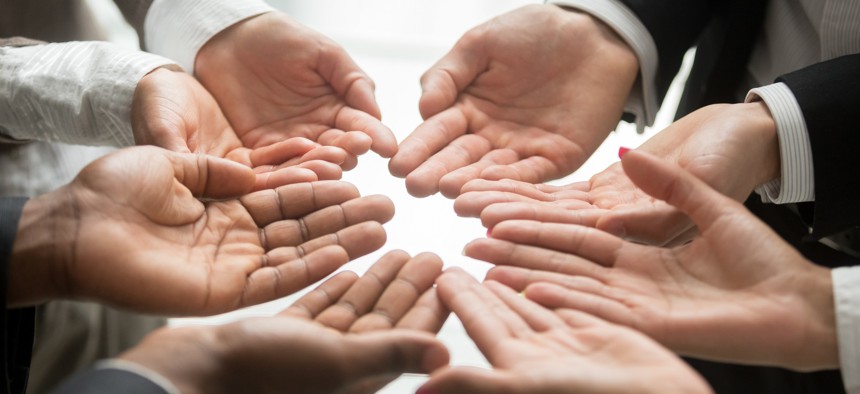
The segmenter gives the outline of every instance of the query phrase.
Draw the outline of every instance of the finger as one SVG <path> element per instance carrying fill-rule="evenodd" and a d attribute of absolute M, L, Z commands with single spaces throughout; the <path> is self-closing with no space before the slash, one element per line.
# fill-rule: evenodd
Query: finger
<path fill-rule="evenodd" d="M 251 169 L 238 163 L 212 156 L 192 154 L 184 154 L 162 151 L 173 166 L 176 181 L 187 188 L 194 196 L 215 199 L 223 199 L 240 196 L 251 192 L 255 183 L 255 177 Z"/>
<path fill-rule="evenodd" d="M 634 150 L 625 154 L 622 159 L 622 164 L 625 172 L 636 185 L 651 196 L 664 201 L 676 207 L 689 216 L 700 230 L 704 232 L 722 216 L 739 212 L 747 214 L 741 204 L 728 197 L 722 195 L 694 176 L 677 166 L 661 160 L 647 153 Z"/>
<path fill-rule="evenodd" d="M 551 201 L 555 199 L 552 193 L 560 191 L 560 188 L 542 184 L 536 184 L 513 180 L 512 179 L 496 180 L 476 179 L 463 186 L 462 193 L 475 192 L 506 192 L 520 195 L 538 201 Z M 545 190 L 550 187 L 550 191 Z"/>
<path fill-rule="evenodd" d="M 502 222 L 510 220 L 524 220 L 551 223 L 570 224 L 591 227 L 596 227 L 598 220 L 608 211 L 600 209 L 577 209 L 571 210 L 548 204 L 539 204 L 524 202 L 513 202 L 509 203 L 496 203 L 488 206 L 479 213 L 483 225 L 488 228 L 493 228 Z"/>
<path fill-rule="evenodd" d="M 375 376 L 386 375 L 393 379 L 403 373 L 415 373 L 428 374 L 447 365 L 450 358 L 449 352 L 443 343 L 430 334 L 407 330 L 391 330 L 393 331 L 374 332 L 347 336 L 345 351 L 347 370 L 347 381 L 357 381 Z"/>
<path fill-rule="evenodd" d="M 463 193 L 462 188 L 469 182 L 478 178 L 483 170 L 491 166 L 512 164 L 518 160 L 518 156 L 514 151 L 507 149 L 499 149 L 491 151 L 482 157 L 479 161 L 461 168 L 452 171 L 442 177 L 439 182 L 439 186 L 440 190 L 445 197 L 454 198 Z"/>
<path fill-rule="evenodd" d="M 571 309 L 558 309 L 554 312 L 569 326 L 575 328 L 581 328 L 605 326 L 611 325 L 612 324 L 604 320 L 583 312 Z"/>
<path fill-rule="evenodd" d="M 324 76 L 331 75 L 327 80 L 339 96 L 343 97 L 349 106 L 365 112 L 378 119 L 382 117 L 374 95 L 375 86 L 373 81 L 353 60 L 340 46 L 333 46 L 332 50 L 324 52 L 324 62 L 331 66 L 331 73 L 323 73 Z"/>
<path fill-rule="evenodd" d="M 291 167 L 272 171 L 259 173 L 255 174 L 255 181 L 254 190 L 257 191 L 273 189 L 287 185 L 300 183 L 313 182 L 319 180 L 319 175 L 310 169 L 297 167 Z"/>
<path fill-rule="evenodd" d="M 517 291 L 522 292 L 530 285 L 536 283 L 549 283 L 561 286 L 570 289 L 610 297 L 610 292 L 605 284 L 595 279 L 583 276 L 556 273 L 552 272 L 526 269 L 518 267 L 504 266 L 498 266 L 492 268 L 487 274 L 485 280 L 490 280 L 499 282 Z"/>
<path fill-rule="evenodd" d="M 505 349 L 499 349 L 498 344 L 505 339 L 528 336 L 534 333 L 528 325 L 488 289 L 480 284 L 473 278 L 460 269 L 448 269 L 437 279 L 437 291 L 444 304 L 459 317 L 467 333 L 491 363 L 498 360 Z"/>
<path fill-rule="evenodd" d="M 492 238 L 506 240 L 516 244 L 522 244 L 545 248 L 575 255 L 605 266 L 613 266 L 618 252 L 625 244 L 623 240 L 601 231 L 592 228 L 574 225 L 528 221 L 511 220 L 503 222 L 493 227 Z"/>
<path fill-rule="evenodd" d="M 309 292 L 294 302 L 291 306 L 279 313 L 282 316 L 291 316 L 308 320 L 313 320 L 317 315 L 337 301 L 355 282 L 358 278 L 358 275 L 350 271 L 344 271 L 335 275 L 313 290 Z"/>
<path fill-rule="evenodd" d="M 339 147 L 354 155 L 360 155 L 366 153 L 370 148 L 372 140 L 367 134 L 355 131 L 346 132 L 336 129 L 332 129 L 322 133 L 319 137 L 318 142 L 323 145 Z"/>
<path fill-rule="evenodd" d="M 376 303 L 371 312 L 361 317 L 350 328 L 350 332 L 359 332 L 390 329 L 398 325 L 401 319 L 414 307 L 421 296 L 432 287 L 435 281 L 442 271 L 442 260 L 437 256 L 431 253 L 422 253 L 407 262 L 403 268 L 398 272 L 396 277 L 386 288 Z"/>
<path fill-rule="evenodd" d="M 241 197 L 240 200 L 254 220 L 257 225 L 262 227 L 279 220 L 295 219 L 326 207 L 341 204 L 347 201 L 358 198 L 360 194 L 355 186 L 349 183 L 340 181 L 322 181 L 307 183 L 293 184 L 279 187 L 274 190 L 264 190 Z"/>
<path fill-rule="evenodd" d="M 315 143 L 308 139 L 300 137 L 292 138 L 259 148 L 251 150 L 250 159 L 253 167 L 268 165 L 276 165 L 297 157 L 300 157 L 319 146 Z"/>
<path fill-rule="evenodd" d="M 482 42 L 471 38 L 464 35 L 447 54 L 422 75 L 421 79 L 422 95 L 419 102 L 419 107 L 422 118 L 427 119 L 436 115 L 454 105 L 461 92 L 476 79 L 479 74 L 488 68 L 488 60 L 484 51 L 476 47 Z"/>
<path fill-rule="evenodd" d="M 433 374 L 427 382 L 418 389 L 417 393 L 456 393 L 489 394 L 512 392 L 521 392 L 513 389 L 521 385 L 521 378 L 512 376 L 506 371 L 499 369 L 489 369 L 470 367 L 456 367 L 443 369 L 439 372 Z"/>
<path fill-rule="evenodd" d="M 603 281 L 609 273 L 606 268 L 587 260 L 574 255 L 537 247 L 517 244 L 502 240 L 492 239 L 478 239 L 467 244 L 464 250 L 466 256 L 491 263 L 497 265 L 512 266 L 536 270 L 561 273 L 571 275 L 582 275 Z"/>
<path fill-rule="evenodd" d="M 296 246 L 323 236 L 335 233 L 340 230 L 359 223 L 370 222 L 386 223 L 394 216 L 394 205 L 388 197 L 377 195 L 350 200 L 341 204 L 324 208 L 296 220 L 284 220 L 275 222 L 265 226 L 260 234 L 262 245 L 269 249 L 286 246 Z"/>
<path fill-rule="evenodd" d="M 512 179 L 532 183 L 539 183 L 554 179 L 567 174 L 563 173 L 558 164 L 542 156 L 532 156 L 509 165 L 499 165 L 486 168 L 480 175 L 481 178 L 491 180 Z"/>
<path fill-rule="evenodd" d="M 667 204 L 661 203 L 657 206 L 652 206 L 645 208 L 636 208 L 611 210 L 597 220 L 595 227 L 601 230 L 633 242 L 662 246 L 690 230 L 693 226 L 688 217 L 677 209 Z"/>
<path fill-rule="evenodd" d="M 526 297 L 546 307 L 553 309 L 574 309 L 606 320 L 618 324 L 634 327 L 633 314 L 628 306 L 616 300 L 547 283 L 537 283 L 527 287 L 525 293 Z"/>
<path fill-rule="evenodd" d="M 345 249 L 351 260 L 368 254 L 382 247 L 386 241 L 386 233 L 382 225 L 376 222 L 368 221 L 344 228 L 336 232 L 318 237 L 294 247 L 290 246 L 273 248 L 263 242 L 264 249 L 269 250 L 266 254 L 271 261 L 282 262 L 300 258 L 326 246 L 339 245 Z"/>
<path fill-rule="evenodd" d="M 342 332 L 347 332 L 358 319 L 368 313 L 388 286 L 394 279 L 402 267 L 409 261 L 410 257 L 406 252 L 395 250 L 386 254 L 365 273 L 335 304 L 318 315 L 315 320 L 319 323 Z"/>
<path fill-rule="evenodd" d="M 484 138 L 474 134 L 467 134 L 457 138 L 422 164 L 406 177 L 406 186 L 411 195 L 421 197 L 428 196 L 438 191 L 440 179 L 454 170 L 474 163 L 489 152 L 492 144 Z"/>
<path fill-rule="evenodd" d="M 345 107 L 339 111 L 335 121 L 335 126 L 343 130 L 355 132 L 356 131 L 363 133 L 370 139 L 370 144 L 369 148 L 383 157 L 388 158 L 393 156 L 397 151 L 397 141 L 392 131 L 380 121 L 378 117 L 372 116 L 365 112 L 348 107 Z"/>
<path fill-rule="evenodd" d="M 331 162 L 320 160 L 313 160 L 299 164 L 298 167 L 312 171 L 317 176 L 318 180 L 326 181 L 327 180 L 337 180 L 341 179 L 343 172 L 342 168 L 338 165 Z"/>
<path fill-rule="evenodd" d="M 283 263 L 275 266 L 269 265 L 263 265 L 248 276 L 245 288 L 238 307 L 254 305 L 286 296 L 304 288 L 324 278 L 349 261 L 349 257 L 344 249 L 338 246 L 330 246 L 318 250 L 299 259 Z"/>
<path fill-rule="evenodd" d="M 511 309 L 515 313 L 519 316 L 534 330 L 538 332 L 542 332 L 564 326 L 564 322 L 552 312 L 537 304 L 523 297 L 509 288 L 497 282 L 489 281 L 483 284 L 489 289 Z"/>
<path fill-rule="evenodd" d="M 481 191 L 479 192 L 470 192 L 464 193 L 455 200 L 454 209 L 457 215 L 464 217 L 479 217 L 486 208 L 494 204 L 505 203 L 515 203 L 513 202 L 523 203 L 535 206 L 543 204 L 543 201 L 519 194 L 503 191 Z"/>
<path fill-rule="evenodd" d="M 437 333 L 439 332 L 450 314 L 450 312 L 444 305 L 439 297 L 435 288 L 429 288 L 418 300 L 415 304 L 397 324 L 395 328 L 402 329 L 407 329 Z"/>
<path fill-rule="evenodd" d="M 438 114 L 424 122 L 400 144 L 398 151 L 389 162 L 389 169 L 392 175 L 403 178 L 413 171 L 428 159 L 454 140 L 467 132 L 467 119 L 461 111 L 456 109 L 451 109 Z"/>
<path fill-rule="evenodd" d="M 342 165 L 352 155 L 342 148 L 337 146 L 317 146 L 317 147 L 298 157 L 295 157 L 282 163 L 278 164 L 276 168 L 285 168 L 300 165 L 307 162 L 314 161 L 324 161 L 338 165 Z"/>

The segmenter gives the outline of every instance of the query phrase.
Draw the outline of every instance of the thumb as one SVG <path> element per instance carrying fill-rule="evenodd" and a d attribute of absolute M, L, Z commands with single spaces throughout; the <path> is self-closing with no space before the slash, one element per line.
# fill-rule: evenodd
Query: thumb
<path fill-rule="evenodd" d="M 421 78 L 422 94 L 419 103 L 419 109 L 423 119 L 427 119 L 452 106 L 456 101 L 460 93 L 475 80 L 478 76 L 487 66 L 487 58 L 483 50 L 470 40 L 462 39 L 452 48 L 453 49 L 429 69 Z"/>
<path fill-rule="evenodd" d="M 168 157 L 174 169 L 175 180 L 187 188 L 196 197 L 215 199 L 223 199 L 237 197 L 249 193 L 253 190 L 256 177 L 251 169 L 238 163 L 213 156 L 196 154 L 171 153 Z"/>
<path fill-rule="evenodd" d="M 416 394 L 472 393 L 470 394 L 496 393 L 509 391 L 512 387 L 514 383 L 508 377 L 505 372 L 498 370 L 490 370 L 472 367 L 458 367 L 456 368 L 447 368 L 431 375 L 429 380 L 417 390 Z"/>
<path fill-rule="evenodd" d="M 419 373 L 428 374 L 448 364 L 450 356 L 446 347 L 434 336 L 430 334 L 411 330 L 392 330 L 357 334 L 350 334 L 353 342 L 350 346 L 352 350 L 346 350 L 348 357 L 354 359 L 348 363 L 350 370 L 347 374 L 349 381 L 372 380 L 375 376 L 388 375 L 395 377 L 403 373 Z"/>
<path fill-rule="evenodd" d="M 679 209 L 691 218 L 700 231 L 704 231 L 721 216 L 725 215 L 742 208 L 736 201 L 721 194 L 693 175 L 674 164 L 662 160 L 652 155 L 641 151 L 634 150 L 626 153 L 622 159 L 622 164 L 626 174 L 637 186 L 653 197 L 662 200 Z"/>

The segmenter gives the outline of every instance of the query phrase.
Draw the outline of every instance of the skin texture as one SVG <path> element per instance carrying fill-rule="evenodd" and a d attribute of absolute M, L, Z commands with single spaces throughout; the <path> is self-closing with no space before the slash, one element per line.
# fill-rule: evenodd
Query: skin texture
<path fill-rule="evenodd" d="M 357 156 L 372 150 L 385 157 L 391 157 L 397 150 L 396 141 L 391 131 L 380 122 L 381 114 L 374 96 L 374 84 L 341 47 L 326 37 L 302 25 L 280 12 L 270 12 L 243 21 L 216 35 L 201 48 L 195 63 L 195 75 L 218 102 L 243 145 L 252 148 L 264 147 L 295 137 L 302 137 L 324 146 L 336 147 L 346 152 L 342 167 L 349 170 L 356 165 Z"/>
<path fill-rule="evenodd" d="M 401 251 L 392 251 L 383 257 L 361 278 L 349 271 L 337 274 L 275 317 L 251 319 L 220 327 L 191 327 L 158 331 L 121 358 L 150 368 L 168 378 L 185 393 L 227 393 L 244 392 L 267 393 L 297 392 L 306 393 L 373 393 L 404 372 L 429 373 L 448 364 L 449 355 L 444 345 L 431 335 L 437 333 L 449 314 L 436 295 L 433 283 L 441 272 L 442 262 L 433 254 L 421 254 L 413 258 Z"/>
<path fill-rule="evenodd" d="M 473 181 L 464 186 L 463 193 L 455 202 L 455 209 L 460 216 L 480 216 L 484 225 L 490 228 L 505 220 L 520 219 L 591 226 L 636 242 L 660 245 L 678 245 L 689 241 L 696 231 L 692 223 L 681 211 L 645 192 L 634 184 L 623 170 L 619 162 L 594 176 L 588 181 L 562 186 L 536 185 L 508 180 L 493 182 L 479 180 Z M 741 202 L 758 186 L 779 176 L 780 162 L 778 141 L 774 122 L 766 106 L 760 102 L 746 104 L 716 105 L 703 108 L 674 123 L 637 148 L 680 166 L 699 178 L 718 191 Z"/>
<path fill-rule="evenodd" d="M 123 150 L 91 163 L 67 186 L 30 200 L 25 205 L 11 260 L 8 298 L 10 307 L 30 305 L 56 298 L 88 299 L 143 312 L 164 314 L 205 315 L 224 312 L 282 297 L 318 281 L 352 259 L 374 251 L 384 244 L 386 237 L 381 224 L 393 217 L 394 205 L 384 196 L 361 197 L 353 185 L 338 181 L 303 183 L 248 194 L 255 184 L 252 170 L 230 161 L 209 156 L 175 153 L 148 146 Z"/>
<path fill-rule="evenodd" d="M 690 173 L 642 152 L 630 151 L 622 160 L 623 167 L 632 181 L 655 198 L 662 200 L 690 216 L 700 233 L 692 242 L 679 247 L 663 248 L 632 243 L 595 229 L 582 226 L 524 221 L 506 221 L 495 227 L 491 239 L 475 240 L 465 248 L 466 255 L 498 265 L 487 276 L 523 292 L 531 299 L 550 308 L 573 308 L 641 331 L 669 348 L 682 354 L 713 360 L 779 366 L 804 371 L 838 367 L 832 287 L 829 270 L 810 263 L 737 202 L 716 192 Z"/>
<path fill-rule="evenodd" d="M 334 147 L 324 147 L 306 138 L 287 138 L 265 146 L 250 147 L 242 142 L 210 93 L 193 77 L 181 71 L 159 68 L 142 78 L 136 89 L 132 105 L 132 127 L 137 145 L 153 145 L 177 152 L 207 154 L 232 160 L 252 168 L 257 173 L 256 190 L 272 188 L 291 183 L 340 179 L 342 172 L 340 165 L 349 157 L 344 150 Z"/>
<path fill-rule="evenodd" d="M 448 368 L 435 372 L 418 393 L 620 393 L 707 393 L 712 392 L 702 379 L 676 356 L 647 337 L 631 329 L 611 324 L 589 315 L 570 309 L 549 310 L 522 297 L 509 288 L 491 281 L 480 284 L 462 270 L 450 269 L 437 281 L 441 298 L 462 321 L 467 332 L 492 365 L 492 370 L 460 367 Z"/>
<path fill-rule="evenodd" d="M 425 121 L 401 143 L 398 152 L 388 164 L 392 175 L 406 178 L 407 189 L 413 196 L 424 197 L 440 191 L 449 198 L 456 197 L 465 183 L 476 178 L 496 180 L 506 178 L 535 183 L 567 175 L 581 165 L 619 122 L 624 104 L 638 73 L 638 63 L 632 51 L 611 29 L 589 16 L 550 5 L 531 5 L 502 15 L 467 32 L 450 51 L 423 75 L 420 110 Z"/>

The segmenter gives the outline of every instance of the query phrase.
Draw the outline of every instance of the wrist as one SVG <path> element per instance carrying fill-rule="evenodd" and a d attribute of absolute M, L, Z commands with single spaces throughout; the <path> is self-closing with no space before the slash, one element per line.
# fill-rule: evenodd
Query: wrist
<path fill-rule="evenodd" d="M 7 308 L 30 306 L 53 299 L 68 297 L 73 292 L 68 269 L 74 265 L 74 246 L 77 235 L 79 219 L 75 200 L 67 185 L 57 190 L 31 199 L 24 205 L 9 267 L 9 276 L 7 290 Z"/>
<path fill-rule="evenodd" d="M 755 176 L 756 186 L 772 181 L 780 176 L 780 167 L 781 163 L 779 141 L 775 122 L 766 104 L 762 100 L 748 103 L 734 104 L 741 112 L 740 118 L 748 120 L 750 126 L 739 128 L 750 134 L 749 142 L 758 149 L 760 162 Z"/>
<path fill-rule="evenodd" d="M 820 266 L 809 264 L 807 272 L 800 273 L 803 282 L 797 288 L 797 297 L 804 307 L 797 310 L 804 315 L 800 318 L 806 325 L 804 330 L 805 337 L 800 344 L 795 362 L 791 367 L 798 370 L 809 371 L 840 368 L 836 324 L 836 316 L 833 289 L 833 283 L 830 270 Z"/>

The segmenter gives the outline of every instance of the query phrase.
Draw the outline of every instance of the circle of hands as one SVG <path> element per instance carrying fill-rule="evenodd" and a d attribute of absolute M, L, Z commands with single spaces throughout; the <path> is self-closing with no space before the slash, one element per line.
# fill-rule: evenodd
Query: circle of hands
<path fill-rule="evenodd" d="M 266 302 L 294 293 L 330 275 L 347 262 L 379 249 L 386 241 L 382 224 L 394 217 L 394 204 L 384 196 L 361 196 L 355 187 L 338 179 L 368 150 L 390 159 L 389 170 L 417 197 L 439 192 L 453 199 L 459 215 L 480 217 L 490 236 L 467 244 L 465 255 L 494 264 L 483 284 L 457 268 L 445 270 L 436 255 L 389 251 L 361 277 L 347 271 L 336 274 L 277 316 L 252 319 L 217 327 L 188 327 L 159 331 L 122 357 L 151 367 L 188 392 L 279 392 L 286 386 L 298 392 L 374 392 L 404 372 L 431 374 L 421 393 L 710 392 L 705 382 L 674 354 L 808 370 L 835 366 L 826 322 L 832 319 L 832 300 L 803 297 L 828 282 L 829 274 L 809 263 L 738 203 L 759 183 L 758 173 L 723 181 L 716 175 L 754 166 L 750 136 L 725 137 L 739 111 L 733 106 L 708 107 L 689 115 L 588 181 L 559 187 L 540 183 L 569 174 L 583 163 L 616 124 L 637 73 L 635 61 L 625 65 L 623 43 L 588 16 L 554 7 L 530 6 L 497 18 L 470 31 L 422 77 L 421 115 L 426 119 L 399 146 L 391 130 L 382 124 L 372 81 L 336 43 L 281 14 L 270 13 L 247 20 L 214 37 L 199 53 L 194 76 L 164 68 L 145 76 L 135 94 L 133 117 L 136 142 L 144 146 L 115 153 L 88 166 L 71 184 L 56 192 L 72 201 L 76 238 L 51 278 L 63 296 L 94 299 L 145 312 L 181 315 L 208 315 Z M 434 337 L 452 311 L 494 369 L 451 367 L 445 345 Z M 231 371 L 213 376 L 189 373 L 164 354 L 165 347 L 184 352 L 183 365 L 199 365 L 201 371 Z M 593 39 L 573 40 L 561 38 L 575 34 Z"/>

